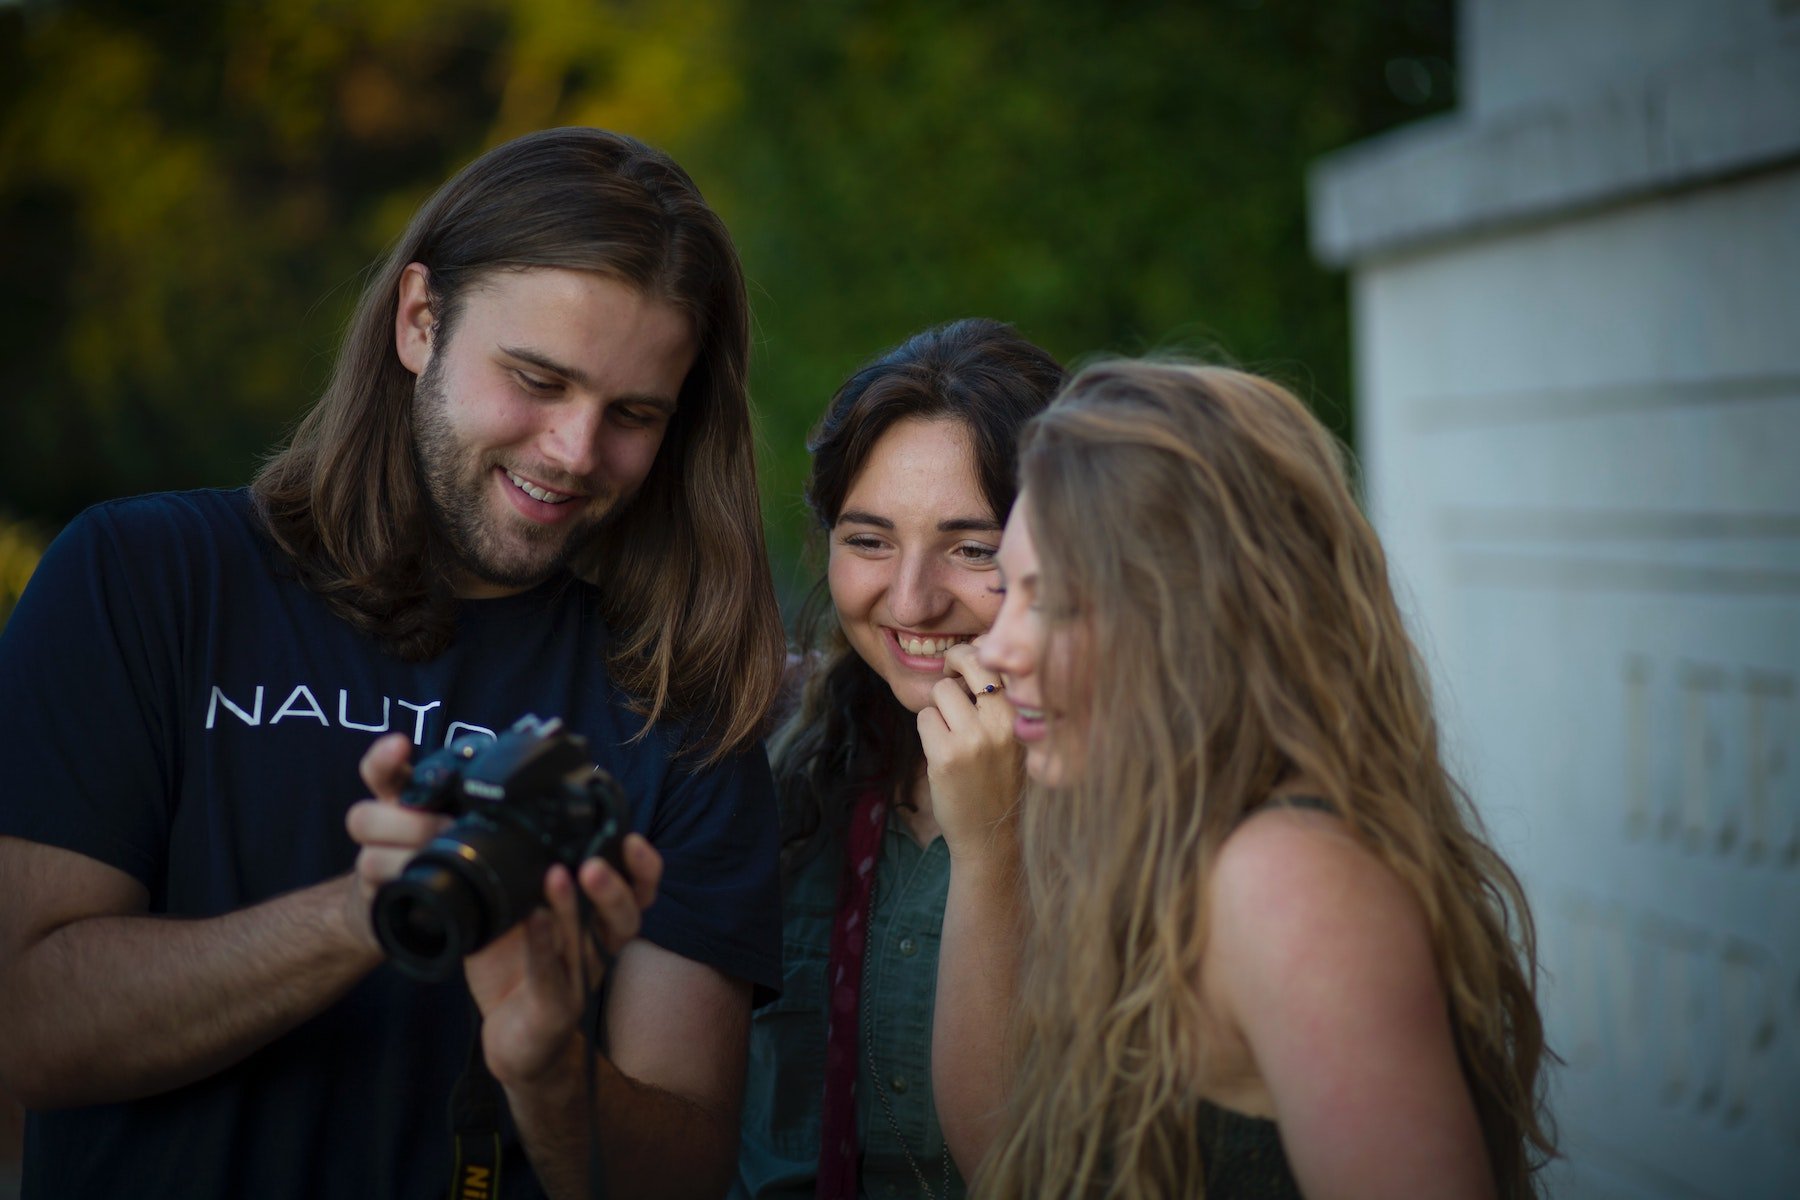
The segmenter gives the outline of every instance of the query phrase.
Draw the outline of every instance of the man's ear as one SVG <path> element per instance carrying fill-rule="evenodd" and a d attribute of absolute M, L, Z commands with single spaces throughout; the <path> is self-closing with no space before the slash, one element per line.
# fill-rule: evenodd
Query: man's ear
<path fill-rule="evenodd" d="M 431 304 L 428 268 L 414 261 L 405 268 L 399 281 L 394 335 L 397 355 L 402 365 L 417 377 L 423 375 L 431 359 L 436 320 Z"/>

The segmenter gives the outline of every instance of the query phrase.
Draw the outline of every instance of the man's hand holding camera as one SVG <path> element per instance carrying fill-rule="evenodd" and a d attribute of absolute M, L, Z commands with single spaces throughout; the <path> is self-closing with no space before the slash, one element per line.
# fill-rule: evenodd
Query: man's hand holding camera
<path fill-rule="evenodd" d="M 581 954 L 586 954 L 588 987 L 598 987 L 603 967 L 583 933 L 575 891 L 577 881 L 561 864 L 550 867 L 545 880 L 546 908 L 540 908 L 492 944 L 465 960 L 465 972 L 473 995 L 483 1015 L 483 1048 L 491 1073 L 506 1088 L 532 1085 L 568 1061 L 584 1003 Z M 586 860 L 577 871 L 580 887 L 594 904 L 596 932 L 611 956 L 638 932 L 642 911 L 653 901 L 662 859 L 641 835 L 628 835 L 623 849 L 633 882 L 628 885 L 610 865 L 598 858 Z"/>
<path fill-rule="evenodd" d="M 550 865 L 541 878 L 541 904 L 495 938 L 461 960 L 470 990 L 483 1016 L 483 1049 L 491 1073 L 507 1089 L 533 1084 L 554 1071 L 582 1060 L 573 1050 L 583 1005 L 583 955 L 588 988 L 597 987 L 605 969 L 584 929 L 576 887 L 592 902 L 592 931 L 610 957 L 638 934 L 642 911 L 654 901 L 663 860 L 642 836 L 632 833 L 617 848 L 629 880 L 599 855 L 580 862 L 573 872 L 561 862 Z M 388 735 L 373 743 L 360 762 L 363 781 L 374 797 L 352 806 L 345 820 L 350 834 L 361 846 L 346 903 L 352 924 L 371 947 L 382 948 L 371 914 L 383 885 L 399 878 L 420 851 L 454 824 L 452 816 L 400 803 L 413 775 L 410 741 L 403 735 Z"/>
<path fill-rule="evenodd" d="M 451 817 L 405 808 L 398 801 L 410 777 L 411 741 L 403 734 L 388 734 L 374 741 L 360 761 L 360 776 L 374 798 L 354 804 L 346 813 L 346 828 L 360 848 L 345 899 L 347 921 L 372 951 L 381 952 L 370 918 L 375 894 L 381 885 L 399 874 L 419 849 L 451 823 Z"/>

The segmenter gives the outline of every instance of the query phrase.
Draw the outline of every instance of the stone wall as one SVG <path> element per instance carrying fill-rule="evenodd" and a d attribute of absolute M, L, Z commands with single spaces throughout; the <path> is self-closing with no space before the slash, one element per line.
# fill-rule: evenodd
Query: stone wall
<path fill-rule="evenodd" d="M 1571 1197 L 1800 1196 L 1800 4 L 1469 0 L 1462 11 L 1470 103 L 1459 113 L 1331 157 L 1313 177 L 1313 234 L 1321 258 L 1350 268 L 1356 331 L 1358 428 L 1368 500 L 1435 672 L 1455 758 L 1498 842 L 1524 876 L 1541 928 L 1549 1034 L 1568 1064 L 1554 1076 L 1567 1160 L 1556 1168 L 1555 1195 Z"/>

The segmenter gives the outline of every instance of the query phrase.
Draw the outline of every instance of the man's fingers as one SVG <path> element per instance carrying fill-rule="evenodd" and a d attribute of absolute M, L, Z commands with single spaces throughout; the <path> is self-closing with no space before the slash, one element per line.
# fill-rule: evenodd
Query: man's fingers
<path fill-rule="evenodd" d="M 364 800 L 353 805 L 346 811 L 345 824 L 350 836 L 363 847 L 394 846 L 411 850 L 423 845 L 450 823 L 450 818 L 443 815 L 409 809 L 384 801 Z"/>
<path fill-rule="evenodd" d="M 596 858 L 583 862 L 579 874 L 579 883 L 594 905 L 601 942 L 614 953 L 639 932 L 641 922 L 640 911 L 633 893 L 616 870 L 603 860 Z"/>
<path fill-rule="evenodd" d="M 397 800 L 410 778 L 410 760 L 412 744 L 405 734 L 393 733 L 382 736 L 369 746 L 361 760 L 359 769 L 362 780 L 373 796 L 388 800 Z"/>
<path fill-rule="evenodd" d="M 551 868 L 546 880 L 545 895 L 559 937 L 558 948 L 564 964 L 562 976 L 578 1004 L 580 1003 L 581 973 L 583 960 L 590 985 L 597 985 L 603 974 L 604 966 L 593 948 L 579 910 L 576 878 L 564 866 L 556 865 Z M 604 919 L 597 915 L 595 919 L 601 926 L 596 931 L 603 939 L 608 935 Z"/>
<path fill-rule="evenodd" d="M 574 881 L 566 867 L 557 864 L 550 867 L 546 874 L 544 886 L 545 899 L 559 926 L 569 929 L 577 929 L 579 920 Z"/>
<path fill-rule="evenodd" d="M 571 930 L 558 927 L 562 924 L 562 914 L 537 908 L 526 917 L 526 967 L 529 983 L 545 1000 L 561 1004 L 574 976 L 574 969 L 564 956 Z M 573 901 L 573 888 L 564 871 L 564 888 L 572 907 Z M 585 949 L 576 941 L 576 952 Z"/>
<path fill-rule="evenodd" d="M 650 908 L 659 890 L 664 864 L 660 855 L 643 836 L 634 833 L 627 836 L 622 847 L 625 865 L 630 875 L 633 894 L 639 910 Z"/>
<path fill-rule="evenodd" d="M 398 877 L 415 852 L 411 849 L 385 848 L 366 846 L 359 852 L 355 866 L 357 874 L 369 884 L 378 885 Z"/>

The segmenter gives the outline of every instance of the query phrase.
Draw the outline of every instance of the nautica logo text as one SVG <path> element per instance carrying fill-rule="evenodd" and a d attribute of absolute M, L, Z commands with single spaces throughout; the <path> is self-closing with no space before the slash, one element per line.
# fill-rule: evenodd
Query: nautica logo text
<path fill-rule="evenodd" d="M 415 745 L 424 745 L 427 715 L 442 706 L 440 700 L 418 703 L 403 699 L 382 697 L 380 722 L 352 719 L 347 690 L 337 691 L 337 726 L 375 734 L 385 733 L 394 727 L 395 707 L 412 713 L 412 739 Z M 227 695 L 221 687 L 213 685 L 207 708 L 204 728 L 214 730 L 222 709 L 249 727 L 263 725 L 265 687 L 257 685 L 248 707 Z M 329 729 L 333 723 L 311 689 L 303 684 L 295 686 L 268 720 L 270 727 L 285 720 L 315 720 Z M 494 731 L 479 725 L 458 721 L 450 723 L 444 737 L 445 745 L 460 736 L 474 733 L 495 737 Z M 359 717 L 373 717 L 373 712 L 358 712 Z M 401 713 L 402 731 L 406 717 Z"/>

